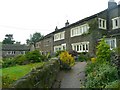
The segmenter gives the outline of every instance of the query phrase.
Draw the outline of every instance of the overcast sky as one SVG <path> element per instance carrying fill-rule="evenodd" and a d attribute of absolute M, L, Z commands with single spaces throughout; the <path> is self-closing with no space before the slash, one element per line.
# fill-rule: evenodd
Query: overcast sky
<path fill-rule="evenodd" d="M 70 24 L 97 13 L 104 10 L 108 7 L 108 0 L 0 0 L 0 41 L 1 41 L 5 38 L 5 34 L 13 34 L 13 36 L 14 40 L 19 41 L 21 41 L 22 44 L 26 42 L 26 39 L 30 37 L 30 34 L 32 34 L 36 32 L 40 32 L 41 34 L 45 35 L 55 30 L 55 27 L 58 26 L 58 28 L 61 28 L 65 26 L 65 23 L 67 19 L 70 23 Z M 119 0 L 114 0 L 118 3 Z"/>

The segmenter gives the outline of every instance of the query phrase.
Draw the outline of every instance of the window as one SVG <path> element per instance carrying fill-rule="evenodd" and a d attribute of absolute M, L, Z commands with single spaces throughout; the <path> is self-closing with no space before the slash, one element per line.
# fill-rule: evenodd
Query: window
<path fill-rule="evenodd" d="M 15 53 L 15 51 L 12 51 L 13 56 Z"/>
<path fill-rule="evenodd" d="M 58 33 L 54 35 L 54 41 L 56 41 L 61 40 L 65 38 L 65 31 Z"/>
<path fill-rule="evenodd" d="M 88 52 L 89 50 L 89 42 L 81 42 L 77 43 L 73 43 L 72 45 L 72 49 L 78 52 Z"/>
<path fill-rule="evenodd" d="M 61 50 L 66 50 L 66 44 L 65 43 L 57 46 L 54 46 L 54 52 Z"/>
<path fill-rule="evenodd" d="M 85 25 L 78 26 L 74 28 L 71 29 L 71 37 L 82 35 L 84 33 L 88 33 L 89 28 L 88 24 L 83 24 Z"/>
<path fill-rule="evenodd" d="M 111 50 L 114 48 L 116 48 L 116 38 L 107 38 L 109 39 L 105 39 L 106 43 L 109 45 Z"/>
<path fill-rule="evenodd" d="M 15 51 L 7 51 L 7 54 L 10 55 L 14 55 L 15 53 Z"/>
<path fill-rule="evenodd" d="M 7 51 L 7 54 L 10 55 L 11 53 L 11 51 Z"/>
<path fill-rule="evenodd" d="M 117 17 L 112 19 L 112 23 L 113 29 L 115 29 L 120 28 L 120 17 Z"/>
<path fill-rule="evenodd" d="M 106 20 L 101 18 L 98 18 L 99 24 L 99 28 L 104 29 L 106 29 Z"/>
<path fill-rule="evenodd" d="M 25 51 L 19 51 L 19 54 L 25 54 Z"/>

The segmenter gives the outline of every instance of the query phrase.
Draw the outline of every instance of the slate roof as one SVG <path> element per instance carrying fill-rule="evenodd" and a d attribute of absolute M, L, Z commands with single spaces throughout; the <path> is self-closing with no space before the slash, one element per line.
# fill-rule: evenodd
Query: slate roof
<path fill-rule="evenodd" d="M 29 51 L 30 50 L 30 46 L 23 45 L 19 44 L 3 44 L 2 46 L 2 50 L 5 51 Z"/>

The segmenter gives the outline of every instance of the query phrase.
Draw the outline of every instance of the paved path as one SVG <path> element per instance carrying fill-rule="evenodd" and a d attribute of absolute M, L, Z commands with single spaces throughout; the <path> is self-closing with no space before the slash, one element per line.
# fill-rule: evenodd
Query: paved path
<path fill-rule="evenodd" d="M 72 68 L 70 71 L 60 71 L 60 72 L 57 77 L 57 83 L 54 84 L 53 88 L 57 88 L 55 87 L 60 88 L 81 88 L 79 87 L 83 84 L 81 83 L 84 83 L 85 77 L 85 73 L 84 72 L 86 64 L 86 62 L 76 62 L 75 66 L 73 67 Z"/>

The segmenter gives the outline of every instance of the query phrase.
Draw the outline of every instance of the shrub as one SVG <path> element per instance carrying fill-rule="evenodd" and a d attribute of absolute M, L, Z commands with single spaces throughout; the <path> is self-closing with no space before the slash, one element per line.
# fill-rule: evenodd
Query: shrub
<path fill-rule="evenodd" d="M 14 58 L 5 58 L 3 61 L 2 66 L 3 68 L 10 67 L 15 65 L 15 61 Z"/>
<path fill-rule="evenodd" d="M 70 53 L 68 54 L 71 54 L 73 56 L 77 56 L 78 55 L 77 51 L 73 50 L 68 52 Z"/>
<path fill-rule="evenodd" d="M 75 63 L 75 61 L 73 57 L 71 56 L 73 55 L 71 55 L 66 51 L 62 52 L 60 55 L 61 67 L 63 69 L 67 69 L 72 67 Z"/>
<path fill-rule="evenodd" d="M 43 61 L 47 61 L 51 58 L 50 53 L 46 53 L 48 54 L 40 54 L 40 60 Z"/>
<path fill-rule="evenodd" d="M 115 80 L 115 81 L 108 83 L 109 84 L 104 87 L 106 88 L 120 88 L 120 81 L 119 80 Z"/>
<path fill-rule="evenodd" d="M 20 55 L 16 56 L 13 58 L 4 58 L 3 61 L 2 67 L 4 68 L 17 65 L 25 65 L 26 64 L 39 62 L 44 61 L 48 61 L 49 57 L 50 59 L 50 54 L 49 53 L 45 55 L 39 54 L 41 53 L 37 50 L 29 52 L 28 52 L 24 55 Z"/>
<path fill-rule="evenodd" d="M 61 53 L 65 51 L 66 50 L 58 50 L 60 51 L 56 51 L 55 56 L 58 57 Z"/>
<path fill-rule="evenodd" d="M 119 78 L 118 75 L 118 71 L 116 66 L 112 65 L 110 62 L 110 58 L 111 52 L 108 45 L 105 43 L 104 38 L 103 38 L 100 43 L 97 47 L 97 54 L 96 52 L 97 59 L 93 58 L 91 58 L 91 61 L 93 62 L 89 62 L 87 65 L 85 70 L 87 75 L 85 85 L 86 88 L 103 88 L 108 87 L 113 88 L 111 87 L 116 87 L 116 86 L 118 82 L 116 80 L 120 79 Z"/>
<path fill-rule="evenodd" d="M 29 52 L 26 54 L 27 61 L 28 60 L 32 63 L 43 61 L 40 59 L 40 55 L 41 56 L 39 51 L 37 50 Z"/>
<path fill-rule="evenodd" d="M 85 61 L 89 60 L 90 58 L 89 54 L 85 52 L 81 53 L 78 55 L 78 61 L 82 62 Z"/>
<path fill-rule="evenodd" d="M 15 81 L 16 80 L 11 78 L 7 75 L 3 75 L 5 76 L 2 76 L 2 86 L 3 88 L 7 88 L 12 84 L 10 83 Z"/>
<path fill-rule="evenodd" d="M 99 43 L 99 45 L 97 47 L 97 53 L 96 51 L 97 61 L 100 63 L 102 63 L 110 60 L 110 53 L 111 53 L 109 45 L 107 44 L 106 43 L 104 39 L 104 37 Z"/>
<path fill-rule="evenodd" d="M 27 61 L 27 57 L 26 59 L 25 55 L 19 55 L 14 58 L 15 59 L 15 63 L 19 65 L 23 65 L 27 63 L 24 63 Z"/>
<path fill-rule="evenodd" d="M 91 62 L 94 63 L 96 62 L 96 58 L 91 58 Z"/>
<path fill-rule="evenodd" d="M 95 71 L 93 71 L 88 73 L 86 83 L 85 84 L 86 88 L 105 88 L 106 86 L 106 84 L 107 86 L 109 82 L 110 83 L 116 80 L 118 80 L 118 77 L 117 68 L 112 66 L 108 64 L 103 64 L 97 67 L 100 67 L 93 70 Z"/>

